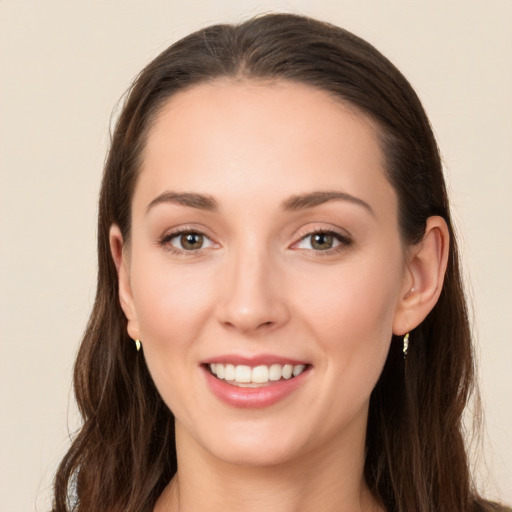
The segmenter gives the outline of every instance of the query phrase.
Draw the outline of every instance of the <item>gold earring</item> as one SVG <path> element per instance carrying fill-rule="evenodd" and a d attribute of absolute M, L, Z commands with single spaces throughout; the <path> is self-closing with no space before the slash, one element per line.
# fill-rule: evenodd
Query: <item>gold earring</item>
<path fill-rule="evenodd" d="M 406 357 L 408 352 L 409 344 L 409 333 L 406 333 L 403 339 L 403 350 L 404 360 Z"/>
<path fill-rule="evenodd" d="M 136 348 L 137 352 L 139 352 L 141 348 L 141 343 L 139 339 L 138 339 L 134 340 L 134 341 Z"/>

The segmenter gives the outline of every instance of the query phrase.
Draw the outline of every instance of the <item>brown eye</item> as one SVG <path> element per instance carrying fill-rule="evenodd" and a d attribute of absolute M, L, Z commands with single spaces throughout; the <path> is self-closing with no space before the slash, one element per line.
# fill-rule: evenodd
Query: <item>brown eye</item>
<path fill-rule="evenodd" d="M 294 244 L 293 248 L 297 249 L 314 251 L 317 253 L 321 253 L 330 254 L 352 245 L 352 240 L 348 236 L 332 231 L 327 230 L 325 231 L 319 230 L 310 233 Z"/>
<path fill-rule="evenodd" d="M 182 230 L 164 236 L 158 241 L 159 245 L 174 254 L 181 255 L 197 255 L 202 254 L 204 250 L 206 250 L 218 247 L 218 246 L 214 241 L 204 234 L 200 232 L 189 230 Z"/>
<path fill-rule="evenodd" d="M 204 242 L 204 236 L 199 233 L 190 232 L 188 233 L 184 233 L 180 235 L 179 240 L 181 247 L 185 250 L 193 250 L 202 249 Z"/>
<path fill-rule="evenodd" d="M 327 250 L 332 248 L 334 244 L 334 236 L 329 233 L 316 233 L 311 236 L 311 247 L 315 250 Z"/>

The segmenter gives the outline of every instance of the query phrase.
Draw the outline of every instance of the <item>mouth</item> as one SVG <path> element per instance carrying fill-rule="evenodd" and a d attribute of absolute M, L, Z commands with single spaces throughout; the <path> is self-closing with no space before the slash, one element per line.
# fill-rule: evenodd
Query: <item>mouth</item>
<path fill-rule="evenodd" d="M 244 365 L 238 365 L 227 363 L 212 363 L 206 365 L 208 371 L 215 377 L 233 386 L 251 388 L 265 387 L 272 383 L 276 383 L 280 381 L 287 381 L 297 377 L 307 370 L 310 365 L 304 364 L 277 364 L 252 366 Z"/>
<path fill-rule="evenodd" d="M 312 372 L 313 365 L 303 361 L 279 358 L 271 355 L 260 355 L 256 358 L 247 358 L 227 355 L 218 357 L 205 362 L 201 365 L 209 388 L 216 397 L 229 406 L 241 409 L 259 409 L 271 406 L 284 400 L 306 384 Z"/>

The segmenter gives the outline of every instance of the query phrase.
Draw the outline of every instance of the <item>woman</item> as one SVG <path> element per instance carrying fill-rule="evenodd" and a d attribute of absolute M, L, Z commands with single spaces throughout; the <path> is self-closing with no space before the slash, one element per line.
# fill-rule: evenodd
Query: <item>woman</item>
<path fill-rule="evenodd" d="M 54 510 L 95 511 L 291 510 L 296 511 L 457 511 L 494 510 L 473 490 L 461 428 L 461 416 L 473 386 L 473 364 L 469 329 L 455 242 L 437 146 L 421 103 L 403 76 L 368 43 L 336 27 L 302 17 L 282 14 L 259 17 L 237 26 L 216 26 L 197 32 L 170 47 L 144 69 L 132 87 L 114 133 L 102 185 L 99 216 L 99 275 L 96 301 L 75 367 L 75 388 L 84 423 L 56 476 Z"/>

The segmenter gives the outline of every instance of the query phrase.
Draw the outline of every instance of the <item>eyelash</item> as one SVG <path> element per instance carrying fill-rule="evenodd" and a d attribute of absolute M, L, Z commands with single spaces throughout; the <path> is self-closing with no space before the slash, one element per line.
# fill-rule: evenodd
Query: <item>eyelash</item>
<path fill-rule="evenodd" d="M 331 248 L 323 250 L 317 249 L 303 249 L 301 250 L 312 251 L 315 255 L 326 256 L 331 255 L 341 251 L 353 244 L 353 240 L 347 234 L 331 229 L 318 228 L 309 231 L 303 234 L 298 241 L 291 245 L 292 247 L 301 243 L 307 239 L 316 235 L 325 235 L 334 237 L 339 244 Z M 200 230 L 185 227 L 167 234 L 166 234 L 159 239 L 157 243 L 166 250 L 174 254 L 182 256 L 193 256 L 206 247 L 189 250 L 176 248 L 170 244 L 171 241 L 185 234 L 192 234 L 200 236 L 214 244 L 212 240 Z"/>
<path fill-rule="evenodd" d="M 312 249 L 302 249 L 304 250 L 313 252 L 315 255 L 324 256 L 329 256 L 340 252 L 349 247 L 353 244 L 353 240 L 346 233 L 342 233 L 333 229 L 318 228 L 310 230 L 302 235 L 298 241 L 293 244 L 294 246 L 298 245 L 307 239 L 312 237 L 315 235 L 323 235 L 332 236 L 338 243 L 338 245 L 328 249 L 323 250 L 311 248 Z M 297 250 L 302 250 L 298 248 Z"/>
<path fill-rule="evenodd" d="M 170 244 L 172 240 L 181 236 L 185 234 L 192 234 L 201 236 L 205 239 L 210 241 L 213 245 L 213 243 L 210 238 L 201 231 L 199 230 L 185 227 L 180 229 L 164 235 L 158 241 L 158 245 L 162 247 L 166 250 L 174 254 L 182 256 L 194 256 L 205 247 L 197 249 L 189 250 L 176 248 Z"/>

